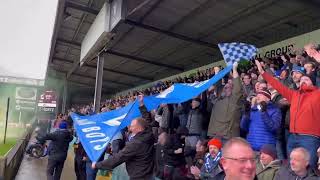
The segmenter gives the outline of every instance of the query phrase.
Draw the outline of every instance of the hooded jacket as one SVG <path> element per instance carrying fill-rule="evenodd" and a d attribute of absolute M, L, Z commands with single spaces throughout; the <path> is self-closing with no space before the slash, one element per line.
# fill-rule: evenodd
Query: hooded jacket
<path fill-rule="evenodd" d="M 152 177 L 154 163 L 153 154 L 154 138 L 152 132 L 149 130 L 145 130 L 138 133 L 127 143 L 123 149 L 116 154 L 103 161 L 96 163 L 96 167 L 100 169 L 105 169 L 110 170 L 116 167 L 124 162 L 126 163 L 126 168 L 129 176 L 131 180 L 141 180 Z"/>
<path fill-rule="evenodd" d="M 289 101 L 291 105 L 290 108 L 290 132 L 293 133 L 303 134 L 316 136 L 320 138 L 320 116 L 316 113 L 319 113 L 320 109 L 320 90 L 314 86 L 308 87 L 306 85 L 302 85 L 298 90 L 294 90 L 290 89 L 271 76 L 271 75 L 265 72 L 262 75 L 265 80 L 272 85 L 273 88 L 275 89 Z"/>

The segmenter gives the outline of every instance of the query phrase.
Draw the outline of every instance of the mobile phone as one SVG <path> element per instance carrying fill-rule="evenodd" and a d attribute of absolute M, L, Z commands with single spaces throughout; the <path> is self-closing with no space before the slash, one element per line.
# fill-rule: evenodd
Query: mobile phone
<path fill-rule="evenodd" d="M 260 104 L 259 105 L 258 103 L 257 108 L 260 112 L 261 110 L 262 109 Z"/>

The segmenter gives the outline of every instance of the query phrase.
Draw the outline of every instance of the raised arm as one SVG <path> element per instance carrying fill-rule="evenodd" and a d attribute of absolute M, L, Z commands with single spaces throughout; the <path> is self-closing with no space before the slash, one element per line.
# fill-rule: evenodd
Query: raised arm
<path fill-rule="evenodd" d="M 232 98 L 234 102 L 238 102 L 242 95 L 242 87 L 241 82 L 238 71 L 237 70 L 238 64 L 237 62 L 233 64 L 233 85 L 232 94 Z"/>
<path fill-rule="evenodd" d="M 292 90 L 286 86 L 284 85 L 276 79 L 271 75 L 269 73 L 265 72 L 260 63 L 258 60 L 255 60 L 257 66 L 260 73 L 267 82 L 271 84 L 271 86 L 275 89 L 290 102 L 291 102 L 292 97 L 294 93 L 294 90 Z"/>

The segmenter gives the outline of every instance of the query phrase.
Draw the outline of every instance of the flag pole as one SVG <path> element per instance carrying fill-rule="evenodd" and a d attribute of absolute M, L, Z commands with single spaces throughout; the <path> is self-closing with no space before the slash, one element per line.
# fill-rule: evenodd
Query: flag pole
<path fill-rule="evenodd" d="M 6 115 L 5 128 L 4 137 L 3 144 L 7 143 L 6 142 L 7 127 L 8 125 L 8 117 L 9 109 L 10 99 L 8 96 L 7 103 L 7 108 Z"/>

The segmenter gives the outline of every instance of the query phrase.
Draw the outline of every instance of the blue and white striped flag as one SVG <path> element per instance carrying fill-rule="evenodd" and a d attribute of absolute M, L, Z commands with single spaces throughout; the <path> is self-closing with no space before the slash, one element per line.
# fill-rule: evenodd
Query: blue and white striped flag
<path fill-rule="evenodd" d="M 249 60 L 256 55 L 258 49 L 253 45 L 242 43 L 234 42 L 232 43 L 219 43 L 218 45 L 220 50 L 227 65 L 231 65 L 235 62 L 239 62 L 242 58 L 243 59 Z"/>

